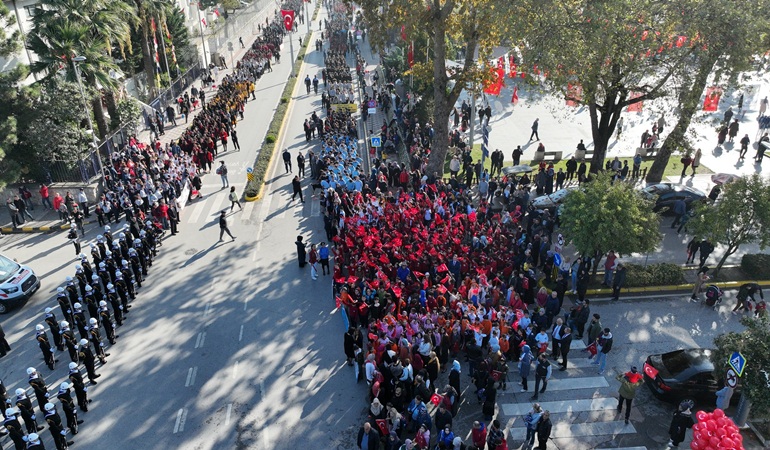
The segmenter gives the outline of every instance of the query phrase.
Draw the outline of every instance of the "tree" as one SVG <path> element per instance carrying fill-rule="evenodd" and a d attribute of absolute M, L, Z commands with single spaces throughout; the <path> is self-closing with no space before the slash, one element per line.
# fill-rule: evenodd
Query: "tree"
<path fill-rule="evenodd" d="M 685 135 L 694 115 L 700 108 L 702 95 L 709 81 L 715 84 L 721 79 L 733 78 L 741 71 L 748 69 L 753 55 L 762 53 L 766 48 L 763 44 L 765 32 L 770 26 L 770 21 L 766 15 L 753 13 L 757 9 L 766 10 L 770 5 L 767 0 L 737 0 L 729 3 L 716 0 L 680 0 L 676 2 L 687 14 L 682 16 L 682 21 L 679 27 L 680 33 L 687 36 L 699 36 L 700 45 L 695 47 L 690 59 L 685 62 L 685 69 L 677 80 L 679 95 L 679 118 L 661 146 L 646 177 L 647 182 L 660 182 L 672 152 L 679 150 L 688 151 L 692 148 Z M 742 26 L 735 26 L 738 22 Z"/>
<path fill-rule="evenodd" d="M 742 393 L 755 409 L 766 412 L 770 410 L 770 320 L 767 315 L 759 318 L 743 317 L 740 322 L 747 328 L 740 333 L 732 332 L 718 336 L 714 340 L 714 350 L 711 355 L 711 359 L 718 377 L 724 377 L 728 367 L 728 361 L 733 352 L 739 352 L 746 358 L 747 362 L 744 372 L 740 379 Z"/>
<path fill-rule="evenodd" d="M 621 0 L 594 2 L 570 0 L 524 0 L 516 3 L 518 10 L 514 17 L 517 36 L 515 42 L 521 41 L 522 70 L 543 74 L 545 85 L 566 99 L 588 107 L 594 148 L 590 171 L 595 173 L 603 169 L 606 152 L 623 109 L 632 104 L 665 96 L 672 77 L 681 71 L 683 62 L 690 57 L 697 40 L 681 46 L 676 45 L 676 25 L 681 21 L 682 11 L 676 8 L 667 0 Z M 580 95 L 575 87 L 582 89 Z"/>
<path fill-rule="evenodd" d="M 499 45 L 509 26 L 514 2 L 501 2 L 497 0 L 393 0 L 385 3 L 379 0 L 362 0 L 356 3 L 361 5 L 368 28 L 368 35 L 376 49 L 382 52 L 389 42 L 404 36 L 410 41 L 428 41 L 432 49 L 428 62 L 416 62 L 411 71 L 415 77 L 431 82 L 434 103 L 433 116 L 434 137 L 431 144 L 431 150 L 427 171 L 442 173 L 448 149 L 449 116 L 463 89 L 490 78 L 487 61 L 494 46 Z M 453 41 L 464 48 L 464 55 L 458 65 L 447 66 L 448 59 L 454 59 L 455 55 L 448 55 L 447 51 Z"/>
<path fill-rule="evenodd" d="M 693 216 L 688 225 L 694 234 L 708 239 L 713 243 L 721 244 L 726 246 L 726 250 L 715 269 L 715 274 L 717 274 L 729 256 L 735 253 L 740 246 L 750 243 L 758 243 L 762 249 L 770 245 L 770 183 L 758 174 L 740 178 L 724 186 L 724 191 L 716 203 L 703 204 L 696 209 Z"/>
<path fill-rule="evenodd" d="M 19 84 L 25 73 L 24 67 L 12 71 L 0 73 L 0 189 L 7 183 L 15 181 L 19 174 L 18 168 L 12 159 L 8 158 L 12 148 L 17 142 L 17 118 L 15 114 L 16 108 L 14 107 L 19 91 Z M 15 18 L 3 4 L 0 8 L 0 56 L 6 57 L 18 51 L 21 46 L 21 42 L 19 38 L 20 33 L 17 31 L 9 35 L 5 32 L 15 23 Z"/>
<path fill-rule="evenodd" d="M 659 216 L 653 212 L 651 203 L 640 195 L 629 183 L 613 182 L 609 174 L 600 174 L 591 181 L 582 185 L 568 195 L 560 209 L 560 227 L 567 240 L 571 242 L 580 254 L 595 257 L 593 270 L 595 271 L 602 256 L 609 250 L 613 250 L 620 254 L 625 254 L 649 252 L 655 249 L 661 238 L 659 231 Z"/>
<path fill-rule="evenodd" d="M 231 11 L 231 12 L 241 7 L 240 1 L 238 0 L 222 0 L 221 3 L 222 8 L 226 11 Z"/>
<path fill-rule="evenodd" d="M 172 3 L 168 0 L 133 0 L 134 9 L 135 13 L 138 18 L 137 25 L 140 39 L 144 71 L 146 76 L 149 96 L 151 98 L 155 97 L 158 93 L 158 84 L 156 78 L 157 74 L 154 56 L 150 43 L 153 35 L 158 29 L 162 29 L 162 25 L 165 21 L 166 14 L 169 9 L 174 7 Z"/>

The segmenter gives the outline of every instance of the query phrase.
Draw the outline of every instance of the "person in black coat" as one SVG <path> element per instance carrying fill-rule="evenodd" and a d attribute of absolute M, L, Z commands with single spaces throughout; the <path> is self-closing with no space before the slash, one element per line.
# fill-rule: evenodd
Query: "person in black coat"
<path fill-rule="evenodd" d="M 344 351 L 346 355 L 348 365 L 351 366 L 353 365 L 353 360 L 355 357 L 355 351 L 356 347 L 363 348 L 363 341 L 362 336 L 359 330 L 354 327 L 350 327 L 345 334 L 344 339 Z"/>
<path fill-rule="evenodd" d="M 490 377 L 487 382 L 484 392 L 484 402 L 482 406 L 482 412 L 484 416 L 485 420 L 489 421 L 493 418 L 495 409 L 497 390 L 495 386 L 496 383 L 494 379 Z"/>
<path fill-rule="evenodd" d="M 543 412 L 543 413 L 539 422 L 537 426 L 538 450 L 545 450 L 547 442 L 550 438 L 550 436 L 552 429 L 552 423 L 550 419 L 550 412 L 547 410 Z"/>
<path fill-rule="evenodd" d="M 691 409 L 693 405 L 691 401 L 685 400 L 679 406 L 678 410 L 674 412 L 671 424 L 669 430 L 670 441 L 669 444 L 670 447 L 678 448 L 678 446 L 685 438 L 687 429 L 692 428 L 694 424 Z"/>
<path fill-rule="evenodd" d="M 303 237 L 298 235 L 295 244 L 297 248 L 297 255 L 299 267 L 302 268 L 307 264 L 307 253 L 305 249 L 306 245 L 303 241 Z"/>
<path fill-rule="evenodd" d="M 11 352 L 11 348 L 5 337 L 5 333 L 1 325 L 0 328 L 0 357 L 6 356 L 7 352 Z"/>
<path fill-rule="evenodd" d="M 380 439 L 379 434 L 375 428 L 374 429 L 368 421 L 359 429 L 357 440 L 357 445 L 359 449 L 364 450 L 378 450 L 380 446 Z"/>
<path fill-rule="evenodd" d="M 564 371 L 567 369 L 568 359 L 568 354 L 570 350 L 572 339 L 571 329 L 568 327 L 564 329 L 564 331 L 560 343 L 560 352 L 562 359 L 560 371 Z"/>
<path fill-rule="evenodd" d="M 621 262 L 617 266 L 613 280 L 612 286 L 613 290 L 612 300 L 619 300 L 619 295 L 621 290 L 625 285 L 627 269 Z"/>

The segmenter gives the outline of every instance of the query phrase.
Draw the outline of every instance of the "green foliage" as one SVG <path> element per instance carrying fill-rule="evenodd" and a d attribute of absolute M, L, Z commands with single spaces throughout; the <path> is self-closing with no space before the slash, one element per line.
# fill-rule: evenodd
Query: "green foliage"
<path fill-rule="evenodd" d="M 226 10 L 232 11 L 241 7 L 240 1 L 238 0 L 221 0 L 220 5 Z"/>
<path fill-rule="evenodd" d="M 288 97 L 282 97 L 280 100 L 280 102 L 284 104 L 289 102 L 290 98 Z"/>
<path fill-rule="evenodd" d="M 276 136 L 271 134 L 270 134 L 266 136 L 265 141 L 267 143 L 271 144 L 275 143 L 276 139 Z"/>
<path fill-rule="evenodd" d="M 118 102 L 118 111 L 120 122 L 126 125 L 130 132 L 136 133 L 142 117 L 140 104 L 135 98 L 128 96 Z"/>
<path fill-rule="evenodd" d="M 573 243 L 579 253 L 588 255 L 603 254 L 610 250 L 623 254 L 648 252 L 654 250 L 661 238 L 659 231 L 659 216 L 652 212 L 652 205 L 627 183 L 617 182 L 613 184 L 608 174 L 602 174 L 572 192 L 566 198 L 560 212 L 560 227 L 566 238 Z"/>
<path fill-rule="evenodd" d="M 696 235 L 705 237 L 715 244 L 721 244 L 728 247 L 716 268 L 717 273 L 728 257 L 737 251 L 740 246 L 750 243 L 756 243 L 763 249 L 770 245 L 770 182 L 756 174 L 750 176 L 743 177 L 724 186 L 723 192 L 717 202 L 713 204 L 705 204 L 696 209 L 695 213 L 688 223 L 688 227 Z"/>
<path fill-rule="evenodd" d="M 738 351 L 746 358 L 747 362 L 744 373 L 741 378 L 742 392 L 752 403 L 752 410 L 766 415 L 770 409 L 770 358 L 770 320 L 766 314 L 760 318 L 743 317 L 740 322 L 747 328 L 740 333 L 732 332 L 718 336 L 714 340 L 715 350 L 711 356 L 718 377 L 723 377 L 728 367 L 728 359 L 733 352 Z"/>
<path fill-rule="evenodd" d="M 666 263 L 661 263 L 657 264 L 651 264 L 646 267 L 635 264 L 625 264 L 627 271 L 627 287 L 634 287 L 676 285 L 684 283 L 684 276 L 682 268 L 676 264 Z"/>
<path fill-rule="evenodd" d="M 748 277 L 757 280 L 770 279 L 770 254 L 746 254 L 742 257 L 740 266 L 743 273 Z"/>
<path fill-rule="evenodd" d="M 0 73 L 0 189 L 7 183 L 14 181 L 19 174 L 18 165 L 9 156 L 18 141 L 17 130 L 18 124 L 16 102 L 20 89 L 19 84 L 26 74 L 25 67 L 13 71 Z M 15 17 L 9 11 L 3 3 L 0 7 L 0 56 L 6 57 L 18 50 L 21 44 L 18 30 L 10 35 L 6 32 L 15 22 Z"/>

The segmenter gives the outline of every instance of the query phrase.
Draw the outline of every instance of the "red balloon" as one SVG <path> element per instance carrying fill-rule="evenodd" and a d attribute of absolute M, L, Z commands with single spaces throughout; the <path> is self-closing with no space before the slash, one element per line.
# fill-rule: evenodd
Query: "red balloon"
<path fill-rule="evenodd" d="M 730 437 L 737 445 L 737 446 L 741 446 L 739 445 L 742 444 L 743 439 L 741 434 L 739 433 L 732 433 Z"/>
<path fill-rule="evenodd" d="M 724 417 L 720 417 L 715 420 L 719 428 L 723 428 L 728 424 L 728 420 Z"/>
<path fill-rule="evenodd" d="M 703 450 L 703 447 L 701 447 L 700 442 L 702 441 L 697 440 L 693 440 L 690 445 L 692 450 Z"/>
<path fill-rule="evenodd" d="M 723 410 L 721 409 L 716 409 L 713 413 L 714 417 L 718 418 L 725 417 L 725 414 Z"/>
<path fill-rule="evenodd" d="M 725 448 L 734 448 L 735 446 L 735 444 L 733 440 L 729 438 L 724 438 L 721 443 Z"/>
<path fill-rule="evenodd" d="M 718 427 L 716 421 L 712 419 L 708 419 L 706 423 L 707 429 L 710 431 L 715 431 Z"/>
<path fill-rule="evenodd" d="M 694 433 L 694 435 L 698 435 L 697 434 L 701 429 L 701 423 L 699 422 L 693 425 L 692 429 Z"/>
<path fill-rule="evenodd" d="M 699 411 L 696 413 L 696 417 L 698 421 L 699 422 L 705 422 L 707 419 L 708 414 L 704 411 Z"/>
<path fill-rule="evenodd" d="M 717 447 L 718 446 L 720 442 L 720 438 L 719 438 L 716 436 L 711 436 L 708 441 L 709 445 L 713 447 Z"/>

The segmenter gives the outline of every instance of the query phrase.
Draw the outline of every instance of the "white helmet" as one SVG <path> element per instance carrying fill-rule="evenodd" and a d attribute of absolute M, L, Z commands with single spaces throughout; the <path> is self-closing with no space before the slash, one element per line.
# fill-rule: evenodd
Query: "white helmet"
<path fill-rule="evenodd" d="M 111 258 L 112 254 L 113 253 L 109 250 L 107 250 L 106 249 L 105 254 L 107 258 Z"/>
<path fill-rule="evenodd" d="M 28 436 L 28 442 L 31 443 L 35 444 L 40 442 L 39 435 L 36 433 L 30 433 Z"/>
<path fill-rule="evenodd" d="M 76 265 L 75 268 L 76 268 L 76 272 L 82 272 L 83 270 L 82 266 L 80 265 Z"/>
<path fill-rule="evenodd" d="M 39 324 L 37 324 L 35 328 L 37 330 L 35 331 L 41 332 L 39 331 L 44 331 L 44 329 L 43 325 Z"/>
<path fill-rule="evenodd" d="M 82 305 L 78 302 L 76 302 L 73 306 L 76 311 L 78 311 L 82 309 Z"/>
<path fill-rule="evenodd" d="M 92 280 L 93 281 L 98 281 L 100 279 L 98 275 L 94 274 L 94 276 L 93 274 L 91 278 Z"/>
<path fill-rule="evenodd" d="M 145 223 L 147 227 L 152 226 L 152 221 L 148 220 Z"/>
<path fill-rule="evenodd" d="M 30 367 L 26 369 L 26 371 L 27 375 L 31 375 L 35 373 L 36 373 L 36 369 L 34 367 Z"/>
<path fill-rule="evenodd" d="M 122 265 L 124 266 L 128 266 L 128 261 L 124 259 L 121 262 Z"/>
<path fill-rule="evenodd" d="M 106 269 L 106 263 L 104 262 L 100 262 L 99 264 L 99 268 L 102 269 Z"/>
<path fill-rule="evenodd" d="M 97 237 L 97 241 L 100 242 L 102 242 L 104 238 L 103 237 L 102 235 L 98 235 Z"/>
<path fill-rule="evenodd" d="M 108 283 L 107 285 L 107 289 L 111 290 L 114 289 L 114 285 L 112 283 Z"/>
<path fill-rule="evenodd" d="M 137 238 L 133 240 L 134 244 L 141 244 L 141 240 L 138 238 Z"/>
<path fill-rule="evenodd" d="M 70 384 L 69 383 L 65 381 L 60 384 L 60 389 L 61 391 L 65 391 L 69 389 L 70 388 Z M 74 364 L 73 362 L 72 364 Z"/>
<path fill-rule="evenodd" d="M 62 287 L 58 287 L 57 290 L 58 293 L 62 293 L 64 292 L 64 288 Z"/>
<path fill-rule="evenodd" d="M 85 291 L 88 292 L 92 291 L 93 289 L 90 285 L 86 285 L 85 287 Z"/>
<path fill-rule="evenodd" d="M 15 393 L 17 396 L 21 396 L 25 395 L 25 390 L 21 388 L 17 388 L 15 391 Z"/>
<path fill-rule="evenodd" d="M 96 326 L 98 323 L 96 319 L 94 318 L 90 318 L 89 320 L 89 324 L 92 326 Z"/>
<path fill-rule="evenodd" d="M 91 249 L 95 249 L 96 248 L 96 244 L 92 243 L 89 244 L 89 245 Z"/>
<path fill-rule="evenodd" d="M 136 249 L 132 247 L 131 249 L 130 247 L 128 251 L 129 255 L 135 256 L 137 254 Z"/>
<path fill-rule="evenodd" d="M 17 413 L 15 408 L 7 408 L 5 411 L 5 415 L 8 417 L 15 416 Z"/>
<path fill-rule="evenodd" d="M 88 344 L 88 340 L 84 339 L 82 339 L 79 341 L 79 345 L 82 346 L 87 346 Z"/>
<path fill-rule="evenodd" d="M 87 259 L 86 255 L 84 253 L 80 253 L 79 256 L 82 259 Z"/>
<path fill-rule="evenodd" d="M 64 320 L 60 322 L 60 327 L 65 329 L 70 327 L 70 325 L 68 321 Z"/>
<path fill-rule="evenodd" d="M 104 228 L 105 232 L 109 232 L 111 229 L 112 228 L 108 225 L 104 225 L 106 226 Z"/>
<path fill-rule="evenodd" d="M 99 306 L 102 307 L 106 307 L 107 305 L 106 301 L 103 300 L 99 302 Z"/>
<path fill-rule="evenodd" d="M 44 405 L 44 409 L 47 411 L 51 411 L 55 409 L 55 406 L 51 403 L 49 402 Z"/>
<path fill-rule="evenodd" d="M 78 364 L 74 362 L 70 362 L 72 363 L 69 363 L 68 367 L 70 370 L 74 370 L 78 368 Z"/>
<path fill-rule="evenodd" d="M 73 280 L 71 276 L 67 276 L 65 279 L 65 281 L 70 282 L 74 281 Z"/>
<path fill-rule="evenodd" d="M 120 234 L 119 232 L 118 238 L 121 240 L 125 239 L 125 233 L 121 232 Z"/>
<path fill-rule="evenodd" d="M 120 243 L 119 239 L 113 239 L 112 242 L 113 247 L 119 247 Z"/>
<path fill-rule="evenodd" d="M 52 309 L 53 308 L 47 307 L 46 307 L 44 311 L 45 314 L 47 314 L 51 313 Z"/>

